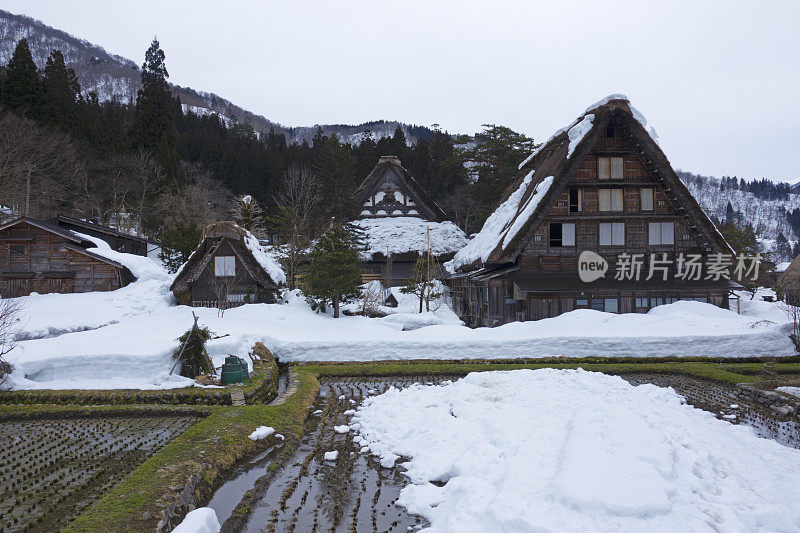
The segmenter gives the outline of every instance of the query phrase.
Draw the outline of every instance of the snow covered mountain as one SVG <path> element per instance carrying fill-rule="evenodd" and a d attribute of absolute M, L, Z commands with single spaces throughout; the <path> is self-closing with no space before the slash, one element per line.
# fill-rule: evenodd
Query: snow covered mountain
<path fill-rule="evenodd" d="M 678 175 L 709 216 L 721 220 L 725 220 L 728 204 L 757 230 L 765 247 L 772 250 L 777 261 L 786 261 L 792 258 L 774 249 L 775 243 L 781 234 L 792 244 L 800 241 L 798 222 L 792 223 L 792 212 L 798 210 L 795 217 L 800 220 L 800 191 L 785 183 L 775 183 L 768 180 L 744 182 L 735 178 L 718 178 L 700 175 L 678 170 Z"/>
<path fill-rule="evenodd" d="M 139 65 L 131 60 L 108 52 L 101 47 L 75 37 L 29 17 L 0 10 L 0 65 L 7 65 L 20 38 L 27 38 L 35 62 L 41 69 L 52 49 L 60 49 L 63 53 L 68 66 L 74 69 L 85 92 L 95 91 L 102 102 L 113 99 L 125 103 L 133 102 L 140 85 Z M 180 97 L 185 109 L 201 115 L 215 113 L 221 116 L 227 125 L 234 121 L 250 124 L 256 132 L 267 132 L 273 127 L 277 133 L 285 133 L 289 142 L 306 140 L 310 142 L 320 126 L 326 135 L 335 133 L 347 142 L 359 142 L 366 129 L 374 139 L 392 135 L 399 124 L 410 143 L 433 134 L 430 129 L 394 121 L 375 121 L 358 125 L 317 125 L 306 127 L 286 127 L 245 109 L 218 95 L 172 84 L 173 94 Z M 143 51 L 148 43 L 143 43 Z"/>

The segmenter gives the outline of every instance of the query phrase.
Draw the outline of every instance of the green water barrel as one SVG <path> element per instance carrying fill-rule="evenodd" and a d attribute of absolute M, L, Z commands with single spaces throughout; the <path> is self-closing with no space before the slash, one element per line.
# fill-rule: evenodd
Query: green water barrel
<path fill-rule="evenodd" d="M 235 356 L 227 356 L 221 369 L 220 380 L 223 385 L 242 382 L 248 377 L 247 363 L 240 358 Z"/>

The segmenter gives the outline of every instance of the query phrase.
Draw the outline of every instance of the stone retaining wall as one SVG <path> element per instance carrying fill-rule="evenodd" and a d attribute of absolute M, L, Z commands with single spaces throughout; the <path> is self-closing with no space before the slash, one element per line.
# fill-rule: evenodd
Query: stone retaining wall
<path fill-rule="evenodd" d="M 800 418 L 800 400 L 795 400 L 776 391 L 761 390 L 748 383 L 741 383 L 737 385 L 737 395 L 747 400 L 767 406 L 776 413 L 783 416 L 792 416 Z"/>

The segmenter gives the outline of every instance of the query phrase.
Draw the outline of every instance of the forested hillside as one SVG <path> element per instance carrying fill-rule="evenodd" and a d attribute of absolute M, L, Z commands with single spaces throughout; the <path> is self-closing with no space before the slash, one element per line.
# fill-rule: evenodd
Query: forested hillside
<path fill-rule="evenodd" d="M 717 178 L 699 175 L 688 172 L 678 172 L 681 178 L 709 216 L 721 222 L 736 217 L 753 226 L 762 241 L 766 250 L 773 252 L 775 260 L 779 262 L 789 260 L 800 252 L 800 195 L 787 183 L 775 182 L 765 179 L 747 181 L 734 177 Z"/>

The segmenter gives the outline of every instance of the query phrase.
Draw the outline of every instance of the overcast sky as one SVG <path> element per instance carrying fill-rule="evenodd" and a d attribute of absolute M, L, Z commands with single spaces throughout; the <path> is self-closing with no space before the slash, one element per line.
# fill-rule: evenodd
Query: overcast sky
<path fill-rule="evenodd" d="M 354 124 L 380 118 L 424 125 L 438 123 L 450 132 L 473 133 L 484 123 L 503 124 L 543 141 L 604 95 L 624 92 L 660 134 L 662 147 L 675 167 L 705 174 L 800 180 L 800 2 L 662 1 L 601 2 L 407 1 L 181 2 L 164 0 L 131 2 L 40 0 L 3 0 L 3 9 L 28 15 L 140 63 L 151 38 L 157 35 L 165 52 L 171 82 L 218 94 L 245 108 L 287 126 L 339 123 Z"/>

